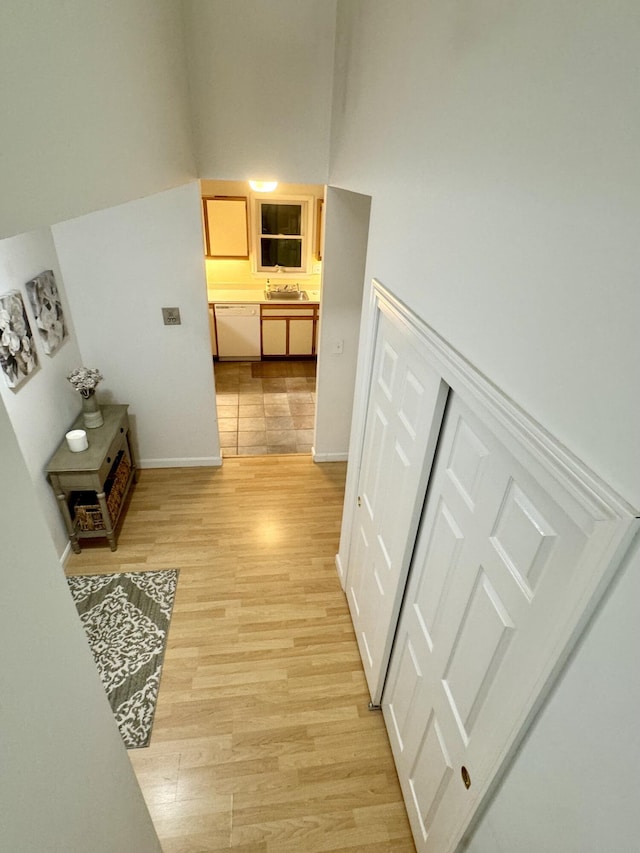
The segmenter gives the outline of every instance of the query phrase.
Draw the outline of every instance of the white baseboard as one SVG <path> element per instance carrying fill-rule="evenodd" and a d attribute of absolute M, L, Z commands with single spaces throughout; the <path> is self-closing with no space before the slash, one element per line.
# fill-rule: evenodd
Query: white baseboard
<path fill-rule="evenodd" d="M 71 543 L 72 542 L 68 541 L 65 548 L 60 558 L 60 562 L 63 569 L 64 570 L 71 553 L 72 553 Z"/>
<path fill-rule="evenodd" d="M 312 449 L 312 456 L 314 463 L 339 462 L 348 461 L 348 452 L 334 453 L 317 453 L 313 447 Z"/>
<path fill-rule="evenodd" d="M 220 467 L 222 464 L 222 456 L 204 457 L 196 458 L 192 457 L 178 458 L 144 459 L 140 460 L 139 467 L 142 469 L 155 468 L 192 467 Z"/>

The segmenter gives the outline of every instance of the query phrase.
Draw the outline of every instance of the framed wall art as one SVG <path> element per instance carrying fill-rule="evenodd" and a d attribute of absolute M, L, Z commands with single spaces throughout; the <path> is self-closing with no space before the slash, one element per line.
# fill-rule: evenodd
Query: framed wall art
<path fill-rule="evenodd" d="M 0 364 L 8 386 L 13 389 L 17 389 L 22 383 L 37 368 L 38 360 L 31 330 L 21 293 L 17 291 L 12 291 L 0 297 Z"/>
<path fill-rule="evenodd" d="M 67 335 L 67 329 L 65 324 L 63 311 L 53 271 L 48 269 L 37 276 L 26 284 L 26 289 L 43 345 L 45 353 L 52 356 L 61 345 Z"/>

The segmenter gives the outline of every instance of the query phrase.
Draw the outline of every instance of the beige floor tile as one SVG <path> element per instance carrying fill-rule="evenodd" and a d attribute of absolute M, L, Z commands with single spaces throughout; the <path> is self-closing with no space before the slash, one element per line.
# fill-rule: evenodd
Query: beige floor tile
<path fill-rule="evenodd" d="M 257 446 L 238 447 L 237 456 L 257 456 L 264 455 L 268 454 L 268 447 L 265 445 L 255 445 Z"/>
<path fill-rule="evenodd" d="M 267 454 L 277 455 L 278 454 L 294 454 L 300 452 L 296 444 L 292 442 L 278 445 L 267 445 Z"/>
<path fill-rule="evenodd" d="M 314 425 L 314 414 L 292 414 L 291 418 L 293 429 L 300 430 L 313 429 Z"/>
<path fill-rule="evenodd" d="M 235 456 L 279 454 L 310 453 L 312 448 L 315 407 L 315 361 L 291 361 L 277 362 L 218 362 L 215 366 L 218 420 L 222 455 L 226 457 Z"/>
<path fill-rule="evenodd" d="M 226 432 L 220 431 L 220 444 L 222 448 L 237 447 L 237 429 L 232 431 Z"/>
<path fill-rule="evenodd" d="M 266 429 L 270 431 L 281 430 L 290 430 L 296 428 L 290 415 L 283 416 L 268 416 L 265 418 L 266 422 Z"/>
<path fill-rule="evenodd" d="M 289 404 L 287 402 L 279 403 L 272 403 L 265 401 L 264 410 L 265 415 L 269 417 L 286 416 L 290 414 Z"/>
<path fill-rule="evenodd" d="M 255 446 L 267 444 L 266 433 L 263 429 L 263 431 L 250 431 L 246 432 L 242 431 L 238 431 L 238 448 Z"/>
<path fill-rule="evenodd" d="M 265 417 L 244 417 L 242 412 L 238 420 L 238 431 L 247 432 L 264 431 L 266 428 L 266 421 Z"/>
<path fill-rule="evenodd" d="M 286 444 L 291 444 L 295 445 L 296 441 L 296 430 L 266 430 L 266 442 L 268 446 L 282 446 Z"/>
<path fill-rule="evenodd" d="M 243 405 L 258 405 L 262 406 L 263 402 L 264 395 L 261 393 L 246 393 L 242 392 L 244 393 L 239 393 L 239 402 Z"/>
<path fill-rule="evenodd" d="M 238 404 L 230 405 L 222 405 L 218 403 L 216 409 L 217 407 L 217 413 L 219 418 L 237 418 L 238 414 Z"/>
<path fill-rule="evenodd" d="M 281 379 L 262 379 L 262 388 L 265 393 L 280 393 L 288 391 L 287 384 L 287 380 L 283 378 Z"/>
<path fill-rule="evenodd" d="M 289 402 L 289 408 L 292 415 L 309 415 L 313 416 L 315 412 L 315 405 L 311 402 L 302 402 L 293 400 Z"/>
<path fill-rule="evenodd" d="M 292 377 L 285 380 L 286 386 L 288 392 L 306 392 L 310 390 L 308 381 L 306 377 Z"/>
<path fill-rule="evenodd" d="M 237 405 L 239 395 L 237 391 L 232 392 L 224 391 L 217 391 L 216 400 L 219 405 Z"/>
<path fill-rule="evenodd" d="M 248 418 L 263 417 L 265 413 L 262 405 L 252 404 L 246 404 L 241 401 L 239 405 L 239 417 L 244 418 Z"/>
<path fill-rule="evenodd" d="M 238 420 L 237 416 L 235 417 L 218 417 L 218 426 L 220 433 L 227 432 L 231 432 L 237 430 L 238 424 Z"/>

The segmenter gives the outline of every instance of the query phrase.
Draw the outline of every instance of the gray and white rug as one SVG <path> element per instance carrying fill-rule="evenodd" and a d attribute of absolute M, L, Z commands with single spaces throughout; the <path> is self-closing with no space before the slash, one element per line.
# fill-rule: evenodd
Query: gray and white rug
<path fill-rule="evenodd" d="M 177 569 L 115 574 L 75 576 L 66 579 L 89 641 L 96 664 L 126 748 L 146 747 L 149 743 L 158 694 L 162 666 L 178 577 Z"/>

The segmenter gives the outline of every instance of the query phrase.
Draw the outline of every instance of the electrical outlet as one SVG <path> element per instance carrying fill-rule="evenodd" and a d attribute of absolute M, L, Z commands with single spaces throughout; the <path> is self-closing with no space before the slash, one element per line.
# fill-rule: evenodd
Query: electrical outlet
<path fill-rule="evenodd" d="M 162 308 L 163 319 L 165 325 L 180 325 L 181 323 L 180 311 L 178 307 L 170 307 L 166 308 Z"/>
<path fill-rule="evenodd" d="M 322 271 L 322 264 L 318 262 L 312 264 L 312 274 L 320 274 Z"/>

